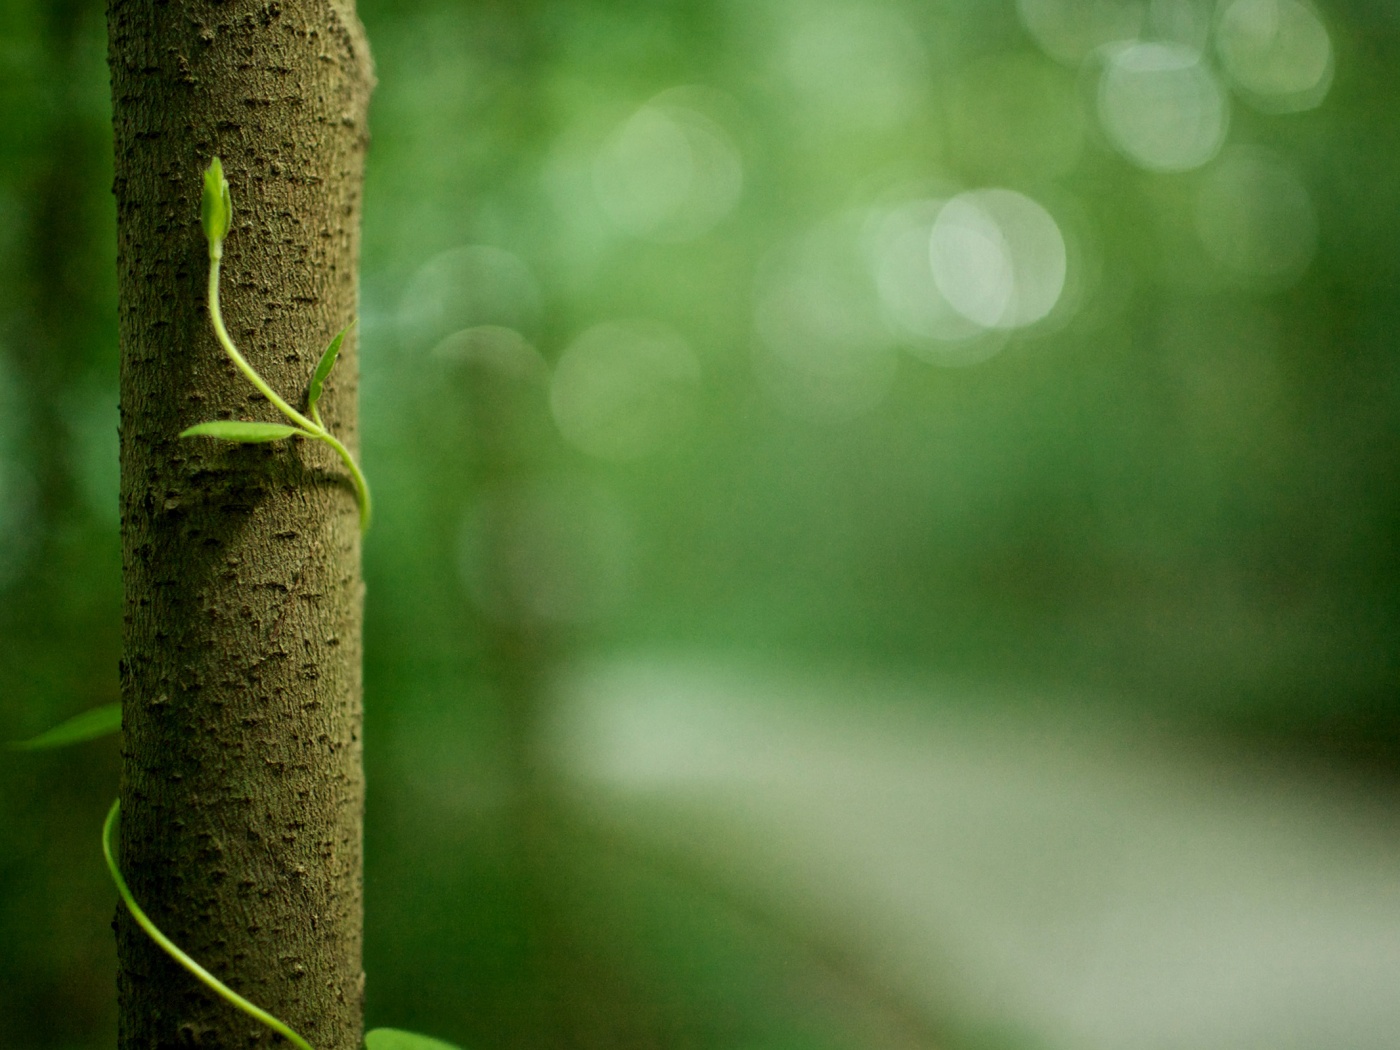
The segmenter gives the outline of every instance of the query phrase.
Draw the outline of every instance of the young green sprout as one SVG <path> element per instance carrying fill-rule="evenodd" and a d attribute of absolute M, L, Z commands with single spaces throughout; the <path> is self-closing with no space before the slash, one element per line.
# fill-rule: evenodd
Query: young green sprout
<path fill-rule="evenodd" d="M 219 158 L 214 156 L 203 177 L 202 223 L 209 250 L 208 308 L 215 335 L 230 360 L 258 391 L 288 420 L 287 424 L 246 421 L 212 421 L 198 424 L 183 431 L 181 437 L 207 437 L 238 443 L 263 443 L 298 437 L 321 441 L 334 450 L 348 469 L 358 502 L 361 531 L 369 526 L 371 515 L 371 499 L 366 478 L 348 449 L 326 428 L 319 412 L 318 403 L 326 381 L 336 361 L 344 338 L 353 322 L 335 336 L 320 357 L 308 389 L 306 414 L 301 413 L 274 391 L 238 350 L 229 334 L 222 318 L 219 295 L 219 278 L 224 242 L 231 228 L 232 210 L 230 190 Z"/>

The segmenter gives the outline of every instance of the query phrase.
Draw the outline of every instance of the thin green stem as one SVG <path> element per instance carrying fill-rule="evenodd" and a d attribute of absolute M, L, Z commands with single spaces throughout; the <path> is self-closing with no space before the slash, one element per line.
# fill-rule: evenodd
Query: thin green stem
<path fill-rule="evenodd" d="M 228 357 L 258 391 L 308 438 L 324 442 L 334 450 L 349 470 L 359 506 L 359 524 L 362 532 L 368 529 L 372 513 L 370 493 L 366 477 L 345 445 L 327 430 L 316 406 L 311 406 L 311 419 L 299 412 L 274 391 L 238 350 L 226 328 L 221 313 L 219 289 L 222 252 L 222 240 L 210 242 L 210 262 L 208 282 L 208 309 L 217 339 Z"/>
<path fill-rule="evenodd" d="M 350 452 L 341 441 L 327 431 L 322 429 L 321 433 L 314 436 L 328 445 L 339 455 L 349 471 L 356 492 L 359 509 L 359 520 L 361 532 L 366 531 L 370 524 L 372 513 L 372 503 L 367 479 Z"/>
<path fill-rule="evenodd" d="M 215 333 L 223 349 L 235 365 L 264 397 L 278 409 L 284 416 L 307 432 L 309 436 L 318 437 L 327 436 L 324 429 L 295 409 L 275 392 L 247 361 L 236 347 L 225 326 L 220 309 L 219 286 L 221 251 L 217 254 L 211 250 L 208 286 L 208 307 Z"/>
<path fill-rule="evenodd" d="M 181 966 L 223 999 L 284 1037 L 301 1050 L 313 1050 L 311 1044 L 281 1020 L 234 992 L 186 954 L 158 929 L 135 901 L 114 859 L 112 845 L 112 832 L 119 813 L 120 800 L 113 803 L 104 823 L 102 837 L 102 847 L 107 866 L 122 900 L 136 922 L 146 934 Z"/>

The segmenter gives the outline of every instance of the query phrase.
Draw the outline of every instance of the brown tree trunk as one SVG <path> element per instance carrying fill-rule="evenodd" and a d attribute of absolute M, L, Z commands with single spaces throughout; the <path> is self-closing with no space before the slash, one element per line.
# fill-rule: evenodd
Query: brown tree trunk
<path fill-rule="evenodd" d="M 217 977 L 300 1032 L 319 1050 L 356 1050 L 362 1031 L 361 866 L 363 787 L 360 750 L 362 585 L 356 503 L 348 477 L 325 445 L 301 441 L 242 446 L 176 436 L 193 423 L 224 418 L 282 422 L 221 353 L 205 312 L 207 250 L 200 223 L 201 170 L 218 154 L 231 184 L 234 214 L 223 261 L 223 311 L 233 338 L 248 359 L 288 401 L 301 406 L 319 352 L 356 315 L 360 196 L 372 65 L 352 0 L 109 0 L 108 15 L 114 113 L 119 254 L 122 507 L 125 602 L 123 666 L 124 750 L 120 860 L 134 895 L 159 927 Z M 272 1046 L 273 1034 L 196 984 L 122 913 L 117 916 L 121 1049 Z M 356 448 L 356 353 L 352 330 L 320 406 L 331 431 Z"/>

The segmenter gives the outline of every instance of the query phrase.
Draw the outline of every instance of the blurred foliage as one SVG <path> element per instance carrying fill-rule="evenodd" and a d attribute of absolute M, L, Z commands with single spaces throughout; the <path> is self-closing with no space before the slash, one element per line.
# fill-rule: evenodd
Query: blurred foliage
<path fill-rule="evenodd" d="M 572 814 L 541 744 L 555 672 L 585 654 L 674 648 L 811 664 L 894 668 L 1105 697 L 1159 723 L 1400 768 L 1398 320 L 1400 20 L 1386 5 L 1292 0 L 996 0 L 672 0 L 668 3 L 362 0 L 378 66 L 362 266 L 362 447 L 379 514 L 367 546 L 370 1020 L 487 1045 L 844 1047 L 861 1042 L 1027 1047 L 1024 1038 L 915 1018 L 840 958 L 839 934 L 738 904 L 729 890 L 590 838 Z M 108 116 L 101 11 L 69 0 L 4 0 L 0 10 L 0 649 L 0 735 L 15 740 L 117 696 L 120 587 L 115 505 L 117 365 Z M 93 1048 L 112 1042 L 110 907 L 95 834 L 117 773 L 114 747 L 6 759 L 0 780 L 0 1009 L 18 1046 Z"/>

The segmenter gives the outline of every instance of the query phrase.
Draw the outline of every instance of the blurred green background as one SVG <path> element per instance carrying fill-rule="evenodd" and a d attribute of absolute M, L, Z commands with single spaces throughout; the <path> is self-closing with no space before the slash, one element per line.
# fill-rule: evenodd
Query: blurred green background
<path fill-rule="evenodd" d="M 1400 319 L 1400 15 L 1387 3 L 1291 0 L 360 0 L 379 69 L 365 201 L 361 328 L 363 463 L 376 488 L 377 524 L 366 540 L 369 1022 L 432 1031 L 468 1047 L 1390 1047 L 1400 966 L 1400 703 L 1400 365 L 1394 332 Z M 121 573 L 117 531 L 115 249 L 103 11 L 75 0 L 2 0 L 0 36 L 0 737 L 16 740 L 116 695 Z M 74 752 L 7 756 L 0 771 L 0 1012 L 4 1047 L 97 1048 L 114 1041 L 112 895 L 97 857 L 97 830 L 118 774 L 110 740 Z"/>

